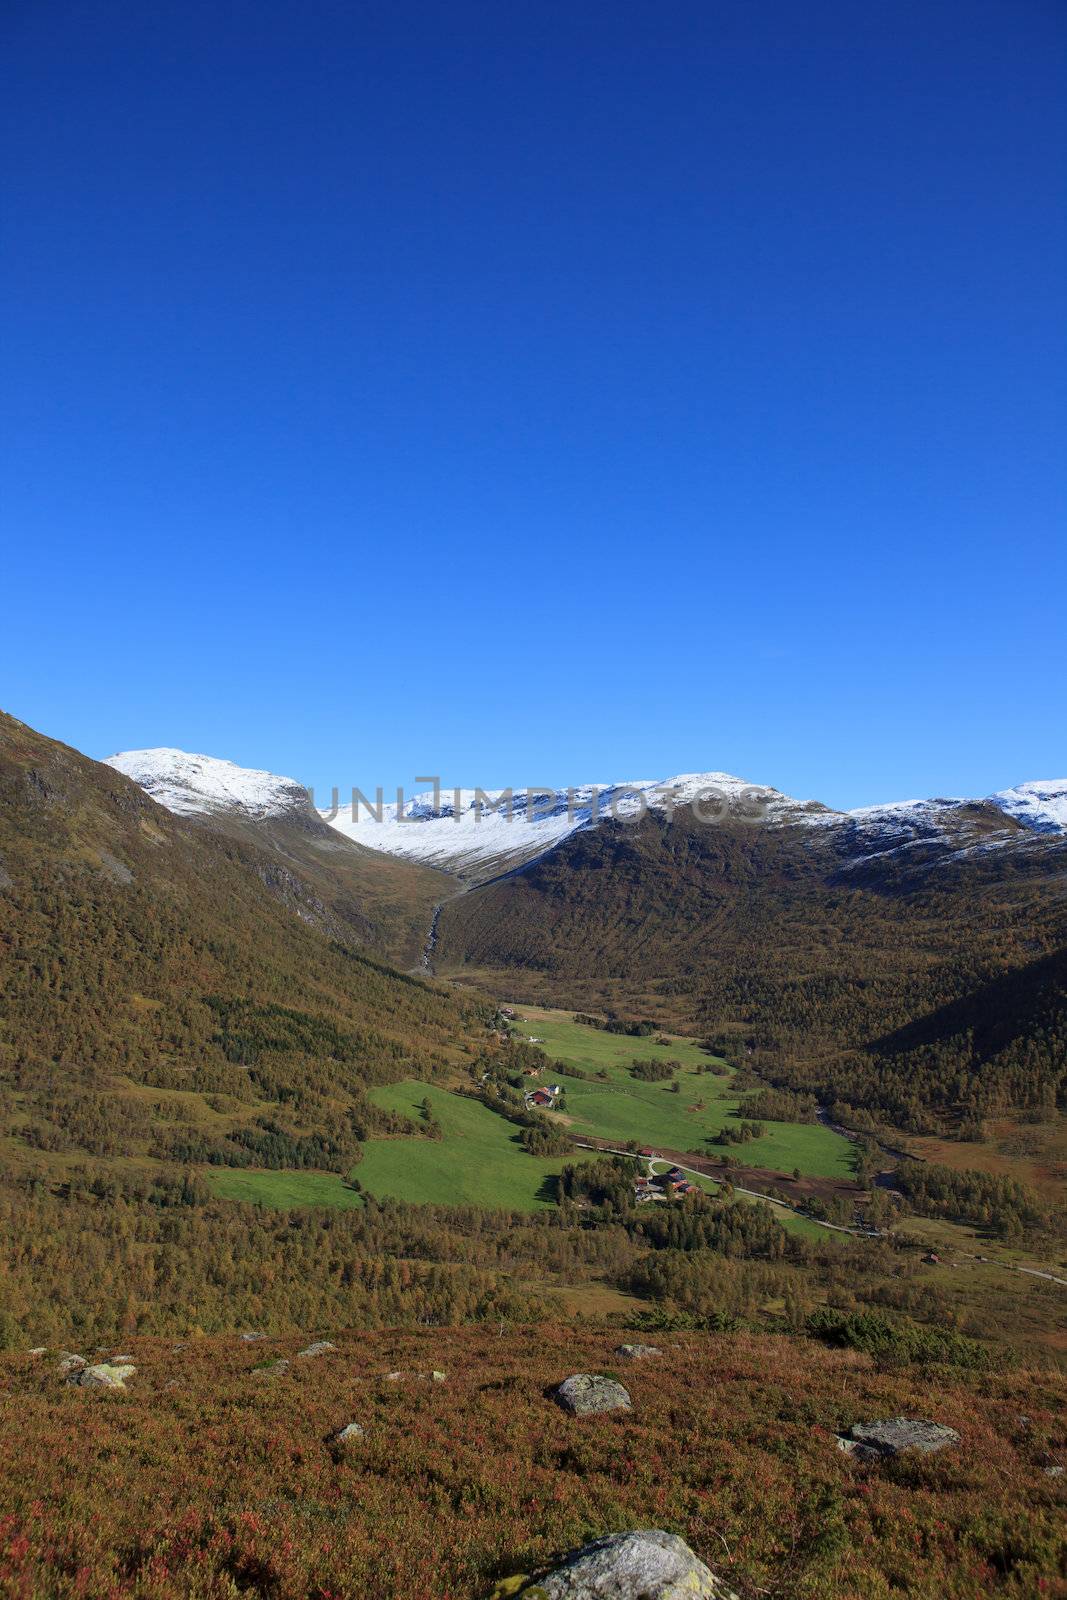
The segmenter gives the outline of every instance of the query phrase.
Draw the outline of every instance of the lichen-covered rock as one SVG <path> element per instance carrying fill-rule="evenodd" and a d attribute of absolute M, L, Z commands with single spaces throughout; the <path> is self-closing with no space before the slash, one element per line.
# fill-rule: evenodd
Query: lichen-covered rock
<path fill-rule="evenodd" d="M 933 1453 L 960 1442 L 960 1435 L 952 1428 L 929 1421 L 899 1417 L 868 1423 L 853 1424 L 848 1437 L 838 1439 L 838 1446 L 842 1451 L 859 1459 L 871 1460 L 892 1457 L 908 1452 Z"/>
<path fill-rule="evenodd" d="M 336 1345 L 327 1340 L 314 1342 L 306 1348 L 297 1353 L 299 1357 L 313 1357 L 325 1353 L 331 1352 L 336 1350 Z"/>
<path fill-rule="evenodd" d="M 631 1397 L 623 1385 L 615 1380 L 599 1374 L 575 1374 L 563 1381 L 554 1392 L 555 1401 L 564 1409 L 576 1415 L 594 1414 L 620 1409 L 631 1409 Z"/>
<path fill-rule="evenodd" d="M 33 1347 L 28 1350 L 27 1354 L 32 1357 L 38 1357 L 47 1353 L 48 1347 L 44 1346 L 39 1347 Z"/>
<path fill-rule="evenodd" d="M 260 1331 L 242 1332 L 239 1336 L 242 1342 L 248 1343 L 261 1341 L 267 1338 L 267 1334 Z"/>
<path fill-rule="evenodd" d="M 640 1343 L 636 1344 L 623 1344 L 615 1348 L 615 1354 L 626 1359 L 640 1359 L 659 1356 L 663 1353 L 660 1348 L 653 1346 Z"/>
<path fill-rule="evenodd" d="M 60 1358 L 57 1370 L 61 1373 L 67 1374 L 82 1370 L 89 1365 L 88 1361 L 80 1355 L 68 1352 L 62 1352 Z"/>
<path fill-rule="evenodd" d="M 68 1379 L 69 1383 L 87 1387 L 111 1390 L 124 1390 L 126 1380 L 136 1371 L 136 1367 L 130 1364 L 99 1363 L 71 1373 Z"/>
<path fill-rule="evenodd" d="M 385 1381 L 397 1383 L 408 1380 L 439 1383 L 444 1383 L 446 1379 L 446 1372 L 438 1370 L 405 1372 L 399 1369 L 385 1374 Z"/>
<path fill-rule="evenodd" d="M 283 1376 L 290 1368 L 291 1364 L 289 1360 L 283 1358 L 254 1370 L 253 1377 L 260 1378 Z"/>
<path fill-rule="evenodd" d="M 659 1529 L 641 1529 L 605 1536 L 568 1555 L 558 1567 L 518 1591 L 524 1600 L 738 1600 L 735 1594 L 693 1552 L 680 1538 Z"/>
<path fill-rule="evenodd" d="M 335 1436 L 338 1443 L 345 1445 L 357 1443 L 364 1438 L 365 1430 L 360 1424 L 353 1422 L 343 1427 Z"/>

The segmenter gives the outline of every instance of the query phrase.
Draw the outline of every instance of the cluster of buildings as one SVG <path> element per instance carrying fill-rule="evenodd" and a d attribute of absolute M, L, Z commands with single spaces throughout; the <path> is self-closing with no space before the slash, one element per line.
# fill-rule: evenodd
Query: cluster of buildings
<path fill-rule="evenodd" d="M 698 1188 L 680 1168 L 676 1166 L 663 1175 L 640 1175 L 634 1178 L 634 1194 L 636 1203 L 640 1203 L 684 1197 L 689 1194 L 697 1192 Z"/>
<path fill-rule="evenodd" d="M 550 1109 L 555 1106 L 563 1091 L 562 1085 L 558 1084 L 541 1086 L 526 1093 L 524 1100 L 527 1107 L 533 1109 Z"/>

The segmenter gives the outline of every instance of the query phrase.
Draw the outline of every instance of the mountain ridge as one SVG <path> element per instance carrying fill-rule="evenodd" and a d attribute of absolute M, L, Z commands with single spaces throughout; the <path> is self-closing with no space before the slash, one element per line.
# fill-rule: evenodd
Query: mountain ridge
<path fill-rule="evenodd" d="M 978 799 L 933 797 L 838 810 L 816 800 L 802 800 L 720 770 L 617 783 L 591 783 L 554 789 L 531 786 L 493 790 L 436 787 L 387 804 L 381 790 L 312 813 L 343 838 L 366 849 L 423 864 L 465 879 L 484 879 L 546 853 L 574 833 L 608 820 L 632 822 L 650 810 L 671 813 L 678 807 L 696 805 L 703 821 L 733 820 L 843 828 L 902 841 L 945 832 L 978 829 L 987 841 L 1000 829 L 1006 844 L 1020 828 L 1035 834 L 1067 834 L 1067 779 L 1030 780 Z M 313 812 L 310 792 L 294 780 L 210 757 L 162 747 L 113 755 L 105 763 L 125 773 L 169 809 L 181 815 L 243 815 L 256 819 Z"/>

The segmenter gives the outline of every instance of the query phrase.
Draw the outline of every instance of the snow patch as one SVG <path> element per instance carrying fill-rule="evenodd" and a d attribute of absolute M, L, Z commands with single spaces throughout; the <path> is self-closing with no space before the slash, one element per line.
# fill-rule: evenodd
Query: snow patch
<path fill-rule="evenodd" d="M 421 792 L 400 804 L 382 804 L 379 818 L 376 794 L 368 797 L 373 807 L 358 803 L 319 812 L 337 831 L 367 847 L 458 872 L 483 871 L 546 853 L 571 834 L 609 820 L 633 821 L 647 810 L 666 811 L 698 801 L 707 816 L 744 815 L 754 821 L 805 821 L 810 810 L 824 811 L 812 802 L 802 803 L 724 772 L 679 775 L 671 779 L 589 784 L 563 789 L 518 788 L 492 791 L 464 789 Z"/>
<path fill-rule="evenodd" d="M 277 816 L 305 806 L 308 800 L 307 790 L 292 779 L 264 771 L 242 768 L 230 761 L 171 748 L 156 748 L 118 753 L 106 758 L 105 763 L 133 780 L 156 801 L 177 815 L 231 812 L 254 818 Z"/>
<path fill-rule="evenodd" d="M 1067 778 L 1026 782 L 996 793 L 989 797 L 993 804 L 1031 830 L 1044 833 L 1067 832 Z"/>

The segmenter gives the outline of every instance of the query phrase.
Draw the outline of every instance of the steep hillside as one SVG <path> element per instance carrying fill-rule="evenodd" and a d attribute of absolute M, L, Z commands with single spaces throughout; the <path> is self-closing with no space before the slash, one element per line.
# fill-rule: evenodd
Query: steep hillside
<path fill-rule="evenodd" d="M 326 824 L 315 810 L 307 790 L 293 780 L 266 772 L 242 768 L 228 761 L 169 749 L 121 752 L 104 763 L 129 777 L 164 808 L 194 825 L 230 836 L 272 856 L 281 871 L 295 873 L 323 907 L 333 935 L 343 942 L 366 950 L 406 969 L 420 961 L 435 905 L 454 891 L 454 880 L 430 866 L 366 848 Z"/>
<path fill-rule="evenodd" d="M 900 1124 L 920 1127 L 1011 1104 L 1041 1106 L 1064 1090 L 1063 1033 L 1034 1020 L 1033 1049 L 974 1054 L 947 1079 L 938 1060 L 914 1054 L 896 1071 L 894 1049 L 878 1042 L 949 1005 L 963 1006 L 1000 976 L 1026 967 L 1067 946 L 1067 838 L 1026 828 L 992 804 L 940 803 L 934 816 L 925 809 L 778 823 L 703 823 L 686 807 L 669 817 L 654 811 L 632 825 L 609 822 L 578 832 L 525 868 L 449 902 L 440 915 L 435 957 L 439 971 L 473 978 L 504 994 L 579 1007 L 605 1006 L 672 1019 L 710 1035 L 733 1030 L 772 1074 L 835 1098 L 878 1108 Z"/>
<path fill-rule="evenodd" d="M 60 1158 L 107 1157 L 325 1167 L 346 1172 L 362 1130 L 379 1120 L 364 1098 L 365 1086 L 425 1072 L 436 1059 L 451 1056 L 478 1025 L 471 1011 L 439 991 L 366 959 L 341 942 L 342 921 L 304 874 L 242 839 L 173 816 L 118 773 L 5 717 L 0 722 L 0 1000 L 0 1093 L 12 1153 L 34 1149 Z"/>

